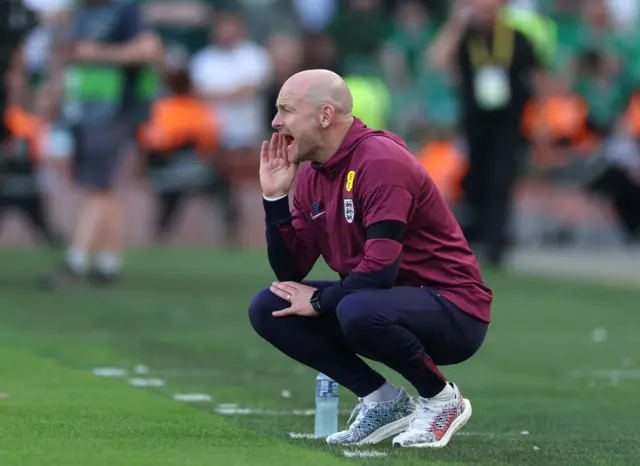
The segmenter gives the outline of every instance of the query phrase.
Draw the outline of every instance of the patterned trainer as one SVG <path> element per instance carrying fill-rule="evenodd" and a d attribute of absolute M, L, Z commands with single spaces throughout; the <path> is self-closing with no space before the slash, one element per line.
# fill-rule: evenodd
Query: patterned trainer
<path fill-rule="evenodd" d="M 328 444 L 358 445 L 365 444 L 374 444 L 394 436 L 407 429 L 416 410 L 417 405 L 404 388 L 400 388 L 400 392 L 394 400 L 372 404 L 365 404 L 362 399 L 353 411 L 349 419 L 348 424 L 357 413 L 354 421 L 347 430 L 330 435 L 326 440 Z"/>
<path fill-rule="evenodd" d="M 441 393 L 429 399 L 419 398 L 419 406 L 415 416 L 411 422 L 408 429 L 394 438 L 392 442 L 395 447 L 441 448 L 447 445 L 453 435 L 466 424 L 472 413 L 471 404 L 468 400 L 463 398 L 455 384 L 449 383 Z"/>

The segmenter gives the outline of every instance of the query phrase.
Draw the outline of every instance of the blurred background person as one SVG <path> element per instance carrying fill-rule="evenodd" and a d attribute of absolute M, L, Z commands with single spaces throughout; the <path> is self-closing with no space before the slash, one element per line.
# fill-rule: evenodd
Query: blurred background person
<path fill-rule="evenodd" d="M 534 46 L 527 36 L 509 26 L 500 16 L 501 0 L 476 0 L 456 3 L 447 22 L 432 45 L 431 58 L 435 67 L 454 69 L 459 73 L 462 111 L 462 127 L 469 146 L 469 170 L 463 184 L 466 202 L 470 209 L 471 221 L 466 227 L 467 238 L 479 248 L 480 257 L 495 266 L 501 266 L 508 243 L 509 214 L 513 192 L 523 156 L 523 142 L 521 132 L 523 108 L 534 94 L 536 72 L 542 68 Z"/>
<path fill-rule="evenodd" d="M 265 98 L 266 96 L 265 109 L 266 113 L 264 121 L 268 131 L 271 131 L 271 123 L 277 112 L 276 103 L 280 88 L 289 77 L 303 69 L 304 51 L 304 45 L 301 39 L 296 35 L 289 33 L 277 33 L 267 38 L 266 45 L 270 58 L 272 69 L 271 77 L 265 90 Z"/>
<path fill-rule="evenodd" d="M 197 51 L 209 44 L 210 27 L 213 17 L 215 0 L 185 0 L 177 2 L 170 0 L 141 0 L 141 6 L 144 17 L 148 25 L 154 29 L 162 38 L 165 60 L 168 64 L 176 66 L 183 63 Z"/>
<path fill-rule="evenodd" d="M 436 32 L 436 24 L 429 15 L 427 9 L 417 0 L 407 0 L 401 3 L 394 15 L 390 30 L 382 46 L 383 53 L 382 60 L 385 70 L 385 77 L 390 84 L 397 88 L 405 88 L 422 76 L 425 67 L 424 58 L 424 52 L 433 39 Z"/>
<path fill-rule="evenodd" d="M 388 32 L 389 25 L 387 20 L 389 11 L 381 0 L 346 0 L 341 2 L 333 20 L 329 25 L 327 31 L 329 35 L 335 42 L 338 55 L 338 68 L 344 73 L 352 62 L 356 61 L 369 60 L 379 54 L 380 47 L 384 38 Z M 357 23 L 358 27 L 354 27 Z"/>
<path fill-rule="evenodd" d="M 138 137 L 143 159 L 142 163 L 159 200 L 159 210 L 154 231 L 157 239 L 162 241 L 167 239 L 178 214 L 189 194 L 204 194 L 208 197 L 215 197 L 219 198 L 226 230 L 226 236 L 228 244 L 235 244 L 237 237 L 237 207 L 228 181 L 216 163 L 216 159 L 219 155 L 219 133 L 217 120 L 210 110 L 209 106 L 194 95 L 187 69 L 174 69 L 165 72 L 165 86 L 169 93 L 155 102 L 151 110 L 151 118 L 139 128 Z"/>
<path fill-rule="evenodd" d="M 343 70 L 339 55 L 339 50 L 335 40 L 332 36 L 325 32 L 317 32 L 319 33 L 307 32 L 304 38 L 304 69 L 326 69 L 341 74 Z"/>
<path fill-rule="evenodd" d="M 99 283 L 109 283 L 119 279 L 122 270 L 123 230 L 122 207 L 113 190 L 116 172 L 120 164 L 124 144 L 133 137 L 140 108 L 142 80 L 146 67 L 154 67 L 162 61 L 162 49 L 156 34 L 149 30 L 143 20 L 138 4 L 127 1 L 103 0 L 84 0 L 74 11 L 70 42 L 63 45 L 64 69 L 57 70 L 65 76 L 57 76 L 51 79 L 65 86 L 61 93 L 63 117 L 74 135 L 74 175 L 85 194 L 78 213 L 66 260 L 45 279 L 44 285 L 52 286 L 89 277 Z M 89 262 L 91 253 L 96 253 L 95 264 Z"/>
<path fill-rule="evenodd" d="M 24 40 L 37 23 L 37 16 L 33 10 L 28 4 L 21 1 L 7 1 L 0 4 L 0 114 L 3 113 L 7 105 L 7 86 L 5 79 L 14 65 L 17 51 L 22 45 Z M 6 137 L 8 133 L 5 124 L 0 122 L 0 139 Z"/>
<path fill-rule="evenodd" d="M 43 167 L 46 163 L 45 139 L 48 133 L 48 121 L 39 115 L 40 111 L 37 92 L 31 80 L 26 62 L 25 45 L 16 50 L 11 69 L 8 71 L 6 80 L 7 92 L 6 106 L 3 116 L 3 121 L 8 133 L 3 140 L 0 152 L 0 218 L 4 218 L 8 211 L 15 210 L 21 212 L 40 238 L 50 247 L 63 246 L 62 237 L 54 231 L 46 207 L 46 193 L 43 188 Z"/>
<path fill-rule="evenodd" d="M 605 135 L 601 128 L 589 118 L 589 107 L 585 99 L 572 89 L 571 79 L 564 74 L 556 73 L 549 77 L 545 87 L 527 103 L 523 111 L 523 133 L 530 148 L 530 163 L 536 168 L 542 170 L 566 166 L 578 158 L 589 157 L 601 144 Z"/>
<path fill-rule="evenodd" d="M 640 91 L 636 91 L 629 101 L 627 108 L 617 121 L 604 154 L 604 166 L 600 173 L 591 180 L 587 186 L 588 190 L 604 197 L 610 201 L 620 219 L 626 239 L 631 243 L 640 243 Z"/>
<path fill-rule="evenodd" d="M 303 29 L 308 32 L 313 33 L 318 33 L 327 29 L 334 18 L 339 7 L 339 0 L 293 0 L 292 2 L 294 11 L 297 15 Z"/>
<path fill-rule="evenodd" d="M 238 12 L 224 11 L 216 14 L 211 31 L 211 44 L 194 55 L 189 66 L 190 74 L 197 95 L 210 105 L 219 122 L 221 135 L 221 143 L 225 158 L 247 157 L 256 158 L 256 152 L 266 127 L 264 120 L 265 115 L 263 93 L 269 81 L 272 70 L 269 54 L 265 48 L 251 40 L 247 35 L 242 16 Z"/>
<path fill-rule="evenodd" d="M 455 128 L 447 126 L 431 127 L 427 131 L 426 141 L 422 149 L 416 156 L 430 175 L 446 201 L 455 209 L 463 201 L 462 182 L 469 168 L 466 149 L 462 141 L 457 138 Z"/>
<path fill-rule="evenodd" d="M 467 0 L 456 4 L 440 0 L 293 0 L 144 0 L 137 2 L 124 0 L 112 3 L 123 6 L 137 3 L 149 26 L 161 37 L 164 48 L 164 71 L 187 67 L 197 96 L 204 99 L 218 127 L 220 150 L 209 166 L 199 159 L 204 174 L 214 166 L 222 181 L 212 184 L 223 190 L 218 199 L 232 199 L 236 209 L 226 210 L 224 201 L 200 212 L 206 225 L 217 224 L 214 214 L 224 219 L 234 210 L 243 243 L 262 240 L 253 232 L 262 227 L 253 210 L 258 143 L 269 132 L 277 89 L 288 76 L 308 68 L 327 68 L 342 74 L 352 90 L 356 112 L 371 127 L 390 129 L 403 137 L 440 185 L 481 256 L 501 264 L 510 232 L 518 246 L 556 245 L 562 235 L 566 244 L 616 244 L 627 239 L 635 209 L 630 193 L 612 190 L 625 185 L 611 174 L 621 171 L 634 188 L 635 135 L 627 122 L 640 81 L 638 7 L 625 0 L 554 1 L 528 0 Z M 80 102 L 93 99 L 92 108 L 109 108 L 95 90 L 107 90 L 100 60 L 67 67 L 72 20 L 87 7 L 74 11 L 71 0 L 25 0 L 38 23 L 25 38 L 25 64 L 31 83 L 43 83 L 34 113 L 59 137 L 48 137 L 52 142 L 64 140 L 65 123 L 51 107 L 63 86 L 63 76 L 82 76 L 80 89 L 92 91 L 91 99 L 66 98 L 66 113 Z M 157 97 L 172 99 L 175 93 L 147 66 L 132 65 L 125 73 L 129 84 L 137 73 L 135 99 L 129 90 L 125 101 L 135 128 L 140 121 L 152 122 L 150 111 Z M 186 212 L 163 225 L 177 225 L 174 241 L 217 241 L 190 216 L 196 196 L 184 195 L 170 212 Z M 68 198 L 75 192 L 63 178 L 62 182 L 47 188 L 52 195 L 45 205 L 56 224 L 68 225 L 75 203 Z M 148 193 L 130 181 L 127 165 L 119 166 L 119 196 L 125 199 L 130 218 L 146 218 L 131 212 L 134 206 L 153 206 L 155 195 L 146 203 Z M 510 63 L 496 66 L 471 65 L 470 48 L 499 63 L 510 41 L 492 41 L 498 30 L 515 39 Z M 142 244 L 155 235 L 157 222 L 130 221 L 125 232 L 127 245 Z M 71 242 L 90 236 L 89 208 L 83 208 Z M 90 261 L 80 247 L 70 249 L 68 262 L 81 265 Z M 127 148 L 131 135 L 109 138 L 121 149 Z M 118 263 L 119 253 L 101 255 L 100 263 Z M 542 80 L 532 78 L 543 65 L 553 73 Z M 8 215 L 3 233 L 18 241 Z M 451 40 L 452 23 L 458 26 L 459 41 Z M 46 154 L 46 164 L 65 164 Z M 117 33 L 106 33 L 106 42 L 118 40 Z M 500 67 L 505 71 L 507 86 L 501 86 Z M 442 55 L 442 42 L 449 43 L 449 52 Z M 99 244 L 91 248 L 97 253 L 108 248 Z"/>

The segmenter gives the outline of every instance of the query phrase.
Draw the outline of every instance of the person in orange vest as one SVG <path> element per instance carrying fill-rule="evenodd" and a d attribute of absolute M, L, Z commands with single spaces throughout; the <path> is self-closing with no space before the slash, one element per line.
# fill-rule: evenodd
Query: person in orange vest
<path fill-rule="evenodd" d="M 548 82 L 548 86 L 543 95 L 529 101 L 525 107 L 523 115 L 523 131 L 524 135 L 531 146 L 531 163 L 535 168 L 543 170 L 550 169 L 566 165 L 579 158 L 583 158 L 594 154 L 604 139 L 604 133 L 589 120 L 589 109 L 586 101 L 579 95 L 571 91 L 571 82 L 564 76 L 553 76 Z"/>
<path fill-rule="evenodd" d="M 588 184 L 587 190 L 604 196 L 609 199 L 619 218 L 627 238 L 631 242 L 640 242 L 640 89 L 631 98 L 625 113 L 621 116 L 611 142 L 606 149 L 607 165 L 598 176 Z"/>
<path fill-rule="evenodd" d="M 62 246 L 62 240 L 60 235 L 53 230 L 45 211 L 45 204 L 38 173 L 43 154 L 41 142 L 48 129 L 47 123 L 37 116 L 16 105 L 10 105 L 4 112 L 3 121 L 8 134 L 2 143 L 0 165 L 0 216 L 10 208 L 18 209 L 26 216 L 39 235 L 52 247 Z"/>
<path fill-rule="evenodd" d="M 159 99 L 152 107 L 149 121 L 141 125 L 138 131 L 138 141 L 142 154 L 144 167 L 149 178 L 157 193 L 160 206 L 160 211 L 155 227 L 155 232 L 158 239 L 165 239 L 169 233 L 179 209 L 190 193 L 200 193 L 218 197 L 224 210 L 228 239 L 234 238 L 236 233 L 237 213 L 236 204 L 230 184 L 217 164 L 216 159 L 219 152 L 219 135 L 218 124 L 209 106 L 193 95 L 189 73 L 185 69 L 169 70 L 165 77 L 165 83 L 170 92 L 168 96 Z"/>
<path fill-rule="evenodd" d="M 455 205 L 462 201 L 463 195 L 461 184 L 469 168 L 466 154 L 455 141 L 453 131 L 448 129 L 441 129 L 431 136 L 417 156 L 419 160 L 431 177 L 447 202 L 451 205 Z"/>

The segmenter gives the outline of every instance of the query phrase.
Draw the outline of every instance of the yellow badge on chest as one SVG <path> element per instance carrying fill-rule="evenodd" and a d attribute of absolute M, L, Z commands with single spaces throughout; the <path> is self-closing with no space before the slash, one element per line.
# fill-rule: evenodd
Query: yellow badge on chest
<path fill-rule="evenodd" d="M 354 171 L 349 171 L 347 175 L 347 180 L 346 185 L 345 187 L 347 192 L 351 192 L 353 188 L 354 181 L 356 172 Z"/>

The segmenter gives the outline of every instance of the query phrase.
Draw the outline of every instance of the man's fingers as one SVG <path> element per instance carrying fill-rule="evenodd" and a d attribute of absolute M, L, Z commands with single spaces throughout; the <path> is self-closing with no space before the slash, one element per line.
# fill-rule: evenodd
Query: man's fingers
<path fill-rule="evenodd" d="M 278 311 L 273 312 L 272 315 L 276 317 L 281 317 L 285 316 L 294 315 L 297 313 L 297 309 L 292 307 L 290 307 L 285 309 Z"/>
<path fill-rule="evenodd" d="M 288 301 L 286 302 L 291 302 L 293 294 L 291 291 L 284 290 L 276 288 L 272 286 L 270 289 L 271 292 L 283 300 Z"/>
<path fill-rule="evenodd" d="M 278 140 L 278 133 L 273 133 L 269 144 L 268 156 L 270 161 L 273 161 L 277 157 L 276 148 Z"/>
<path fill-rule="evenodd" d="M 285 292 L 273 286 L 271 286 L 270 289 L 271 292 L 280 298 L 284 300 L 288 300 L 286 298 L 288 297 L 288 293 Z"/>
<path fill-rule="evenodd" d="M 306 286 L 297 282 L 289 281 L 285 281 L 281 282 L 275 282 L 275 284 L 281 285 L 287 287 L 288 289 L 292 289 L 297 290 L 302 289 Z"/>
<path fill-rule="evenodd" d="M 284 158 L 283 153 L 284 141 L 284 137 L 279 136 L 277 141 L 276 152 L 276 156 L 279 160 L 280 159 Z"/>
<path fill-rule="evenodd" d="M 284 297 L 286 298 L 287 294 L 292 294 L 296 292 L 296 288 L 286 284 L 284 283 L 276 282 L 272 284 L 272 290 L 274 289 L 285 294 Z"/>
<path fill-rule="evenodd" d="M 261 146 L 260 155 L 261 163 L 265 163 L 268 162 L 269 158 L 269 142 L 265 140 L 266 141 L 263 141 Z"/>

